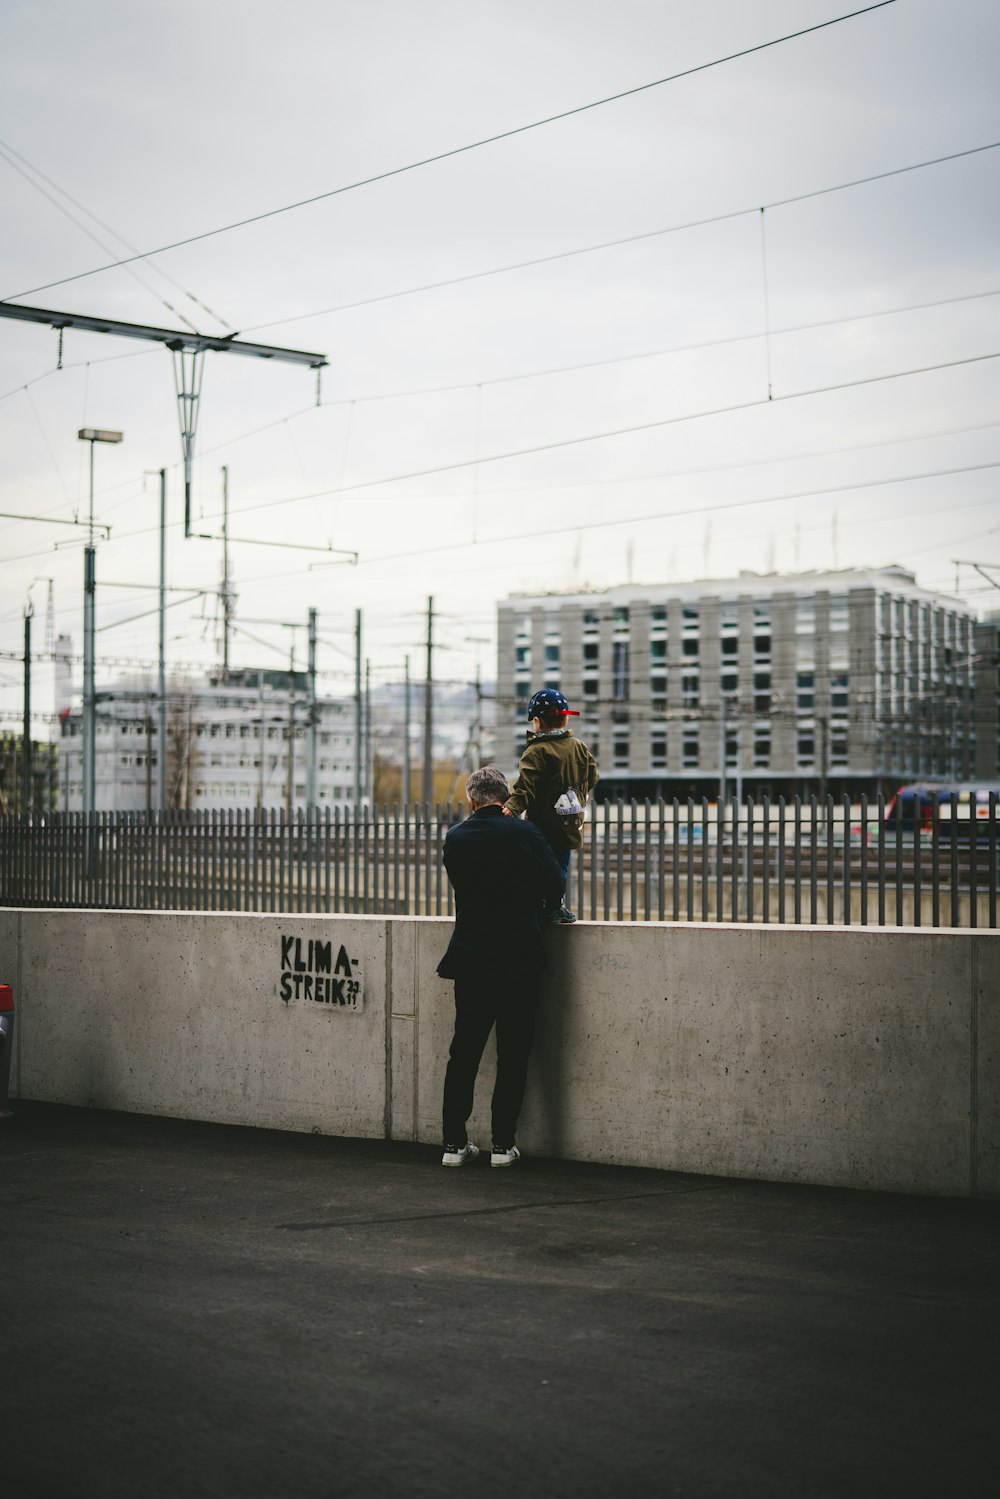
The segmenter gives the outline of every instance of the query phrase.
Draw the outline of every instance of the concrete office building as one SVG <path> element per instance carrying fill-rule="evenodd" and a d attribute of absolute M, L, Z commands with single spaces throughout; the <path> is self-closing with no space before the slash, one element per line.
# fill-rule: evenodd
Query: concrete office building
<path fill-rule="evenodd" d="M 307 735 L 306 674 L 267 670 L 245 669 L 227 674 L 210 673 L 200 680 L 173 681 L 168 685 L 166 806 L 195 809 L 282 808 L 303 809 L 306 805 Z M 99 811 L 143 811 L 157 806 L 156 677 L 142 676 L 98 686 L 96 736 L 96 806 Z M 355 766 L 354 701 L 318 699 L 317 706 L 316 802 L 320 808 L 353 805 Z M 68 640 L 61 636 L 57 647 L 56 710 L 59 726 L 59 807 L 65 810 L 82 809 L 82 721 L 79 709 L 72 707 Z"/>
<path fill-rule="evenodd" d="M 578 731 L 598 755 L 602 778 L 599 796 L 718 795 L 722 759 L 726 794 L 875 793 L 918 778 L 963 779 L 995 773 L 996 733 L 990 757 L 977 739 L 976 620 L 960 601 L 919 588 L 912 572 L 893 568 L 788 574 L 741 573 L 738 578 L 665 585 L 630 585 L 589 593 L 512 596 L 499 605 L 497 734 L 500 763 L 514 764 L 524 742 L 525 710 L 531 692 L 542 686 L 558 686 L 581 712 Z"/>

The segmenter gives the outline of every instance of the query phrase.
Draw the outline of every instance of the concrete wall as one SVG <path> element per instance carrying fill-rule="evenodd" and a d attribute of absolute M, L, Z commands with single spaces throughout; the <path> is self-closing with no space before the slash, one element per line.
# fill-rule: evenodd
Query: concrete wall
<path fill-rule="evenodd" d="M 1000 1196 L 1000 933 L 589 922 L 551 933 L 551 962 L 518 1142 L 527 1152 L 704 1173 L 934 1194 Z M 227 1122 L 439 1143 L 442 1078 L 452 1019 L 451 987 L 434 972 L 451 924 L 441 919 L 120 913 L 0 910 L 0 979 L 14 984 L 18 1012 L 14 1096 Z M 471 1134 L 488 1145 L 492 1063 L 486 1059 Z"/>

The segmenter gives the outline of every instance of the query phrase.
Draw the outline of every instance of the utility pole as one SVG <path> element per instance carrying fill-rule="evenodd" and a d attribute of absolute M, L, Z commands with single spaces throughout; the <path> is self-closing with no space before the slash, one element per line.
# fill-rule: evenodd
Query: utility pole
<path fill-rule="evenodd" d="M 828 759 L 828 719 L 824 716 L 817 718 L 817 726 L 819 733 L 820 785 L 819 789 L 821 802 L 825 800 L 827 793 Z"/>
<path fill-rule="evenodd" d="M 424 725 L 423 800 L 428 807 L 432 803 L 434 781 L 433 748 L 433 598 L 429 596 L 427 614 L 426 663 Z"/>
<path fill-rule="evenodd" d="M 287 739 L 286 772 L 286 820 L 290 822 L 292 817 L 294 782 L 295 705 L 294 700 L 294 642 L 290 654 L 288 689 L 288 716 Z"/>
<path fill-rule="evenodd" d="M 404 663 L 404 721 L 403 744 L 403 772 L 401 801 L 404 808 L 408 807 L 411 794 L 411 723 L 410 672 L 410 658 L 406 655 Z"/>
<path fill-rule="evenodd" d="M 317 610 L 311 607 L 308 611 L 308 648 L 307 671 L 308 692 L 306 794 L 307 813 L 317 806 L 317 772 L 318 716 L 316 681 L 317 621 Z"/>
<path fill-rule="evenodd" d="M 82 784 L 82 804 L 85 815 L 94 812 L 96 800 L 96 715 L 94 662 L 95 650 L 95 619 L 96 555 L 92 542 L 84 550 L 84 638 L 82 740 L 83 777 Z M 93 472 L 93 448 L 91 448 L 91 477 Z"/>
<path fill-rule="evenodd" d="M 24 691 L 22 747 L 22 807 L 25 812 L 32 812 L 32 784 L 33 776 L 31 730 L 31 623 L 33 612 L 33 607 L 29 599 L 25 608 L 24 617 Z"/>
<path fill-rule="evenodd" d="M 159 565 L 159 622 L 158 645 L 157 726 L 157 809 L 161 815 L 166 811 L 167 765 L 168 751 L 165 658 L 166 525 L 166 468 L 160 468 L 160 542 Z"/>
<path fill-rule="evenodd" d="M 481 682 L 481 668 L 477 661 L 475 678 L 476 713 L 473 729 L 473 735 L 472 748 L 474 760 L 473 770 L 478 769 L 482 764 L 482 704 L 483 698 Z"/>
<path fill-rule="evenodd" d="M 365 763 L 365 789 L 370 801 L 373 801 L 374 792 L 373 753 L 371 727 L 371 689 L 370 680 L 371 666 L 370 659 L 365 659 L 364 715 Z"/>
<path fill-rule="evenodd" d="M 89 476 L 88 543 L 84 553 L 84 635 L 83 730 L 83 809 L 85 814 L 94 812 L 96 805 L 96 708 L 94 674 L 96 582 L 96 554 L 94 546 L 94 447 L 97 442 L 115 444 L 122 442 L 122 432 L 84 427 L 78 431 L 78 438 L 90 443 Z"/>
<path fill-rule="evenodd" d="M 230 590 L 228 522 L 229 514 L 228 466 L 222 465 L 223 487 L 223 518 L 222 529 L 223 553 L 222 598 L 223 626 L 223 681 L 228 682 L 230 662 L 230 640 L 232 609 L 232 602 Z"/>
<path fill-rule="evenodd" d="M 360 609 L 355 609 L 355 749 L 354 766 L 354 802 L 356 814 L 360 809 L 362 794 L 362 688 L 361 676 L 362 668 L 362 614 Z"/>

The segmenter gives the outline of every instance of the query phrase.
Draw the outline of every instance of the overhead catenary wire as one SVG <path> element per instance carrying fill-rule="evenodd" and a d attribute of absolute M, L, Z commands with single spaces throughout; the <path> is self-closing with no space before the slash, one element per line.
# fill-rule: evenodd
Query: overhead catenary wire
<path fill-rule="evenodd" d="M 761 330 L 719 338 L 675 345 L 593 361 L 586 361 L 432 387 L 417 387 L 396 391 L 331 398 L 320 403 L 320 409 L 348 406 L 465 391 L 496 385 L 606 367 L 621 363 L 651 359 L 756 340 L 764 336 Z M 947 306 L 1000 295 L 1000 287 L 951 297 L 846 315 L 814 322 L 793 324 L 771 330 L 771 337 L 818 330 L 843 324 Z M 311 403 L 200 451 L 202 459 L 263 434 L 296 419 L 312 415 L 318 407 Z M 137 481 L 132 477 L 97 491 L 98 498 Z M 346 464 L 346 450 L 350 435 L 350 425 L 339 469 L 342 473 Z M 112 358 L 146 357 L 147 351 Z M 19 386 L 0 399 L 19 393 L 25 387 Z M 57 372 L 52 370 L 36 378 L 35 383 Z M 168 466 L 171 471 L 180 465 L 175 463 Z"/>
<path fill-rule="evenodd" d="M 887 308 L 841 315 L 837 317 L 735 334 L 591 360 L 436 386 L 413 387 L 397 391 L 364 393 L 326 399 L 319 403 L 320 409 L 350 406 L 461 392 L 528 380 L 548 378 L 560 375 L 723 347 L 739 343 L 825 329 L 850 323 L 938 308 L 1000 295 L 1000 287 L 983 291 Z M 204 456 L 256 436 L 317 409 L 315 402 L 203 451 Z"/>
<path fill-rule="evenodd" d="M 887 381 L 980 363 L 1000 357 L 1000 350 L 989 353 L 905 370 L 900 370 L 777 395 L 770 402 L 765 398 L 663 418 L 629 427 L 585 434 L 527 448 L 455 461 L 451 463 L 399 474 L 380 477 L 343 486 L 265 501 L 240 508 L 242 515 L 342 493 L 349 493 L 471 467 L 478 463 L 497 462 L 587 443 L 740 412 L 793 400 L 841 391 Z M 155 533 L 158 527 L 150 526 L 115 534 L 110 541 L 117 542 Z M 36 557 L 48 555 L 48 548 L 38 551 L 7 560 L 31 560 Z M 394 558 L 359 558 L 358 566 L 376 560 L 394 560 Z M 209 514 L 205 520 L 216 519 L 217 515 Z M 447 546 L 428 550 L 450 550 Z"/>
<path fill-rule="evenodd" d="M 0 396 L 0 402 L 4 401 L 27 390 L 27 389 L 64 371 L 82 368 L 89 370 L 91 365 L 97 365 L 131 359 L 155 357 L 161 351 L 143 349 L 104 357 L 63 363 L 53 367 L 32 378 L 15 386 Z"/>
<path fill-rule="evenodd" d="M 759 407 L 827 394 L 893 380 L 986 362 L 1000 357 L 1000 350 L 987 353 L 844 381 L 774 395 L 772 399 L 758 398 L 617 428 L 588 433 L 522 448 L 482 455 L 402 473 L 384 476 L 243 507 L 240 513 L 244 514 L 341 493 L 349 493 L 473 467 L 477 464 L 493 463 L 659 429 L 692 421 L 733 414 Z"/>
<path fill-rule="evenodd" d="M 122 235 L 46 174 L 7 142 L 0 140 L 0 158 L 5 159 L 10 167 L 17 172 L 107 254 L 116 254 L 114 250 L 105 244 L 40 185 L 44 182 L 132 253 L 137 255 L 142 253 Z M 177 289 L 191 302 L 232 333 L 233 326 L 187 289 L 170 274 L 147 258 L 148 267 Z M 188 319 L 144 280 L 135 270 L 130 268 L 128 273 L 163 306 L 183 321 L 193 331 L 198 331 Z"/>
<path fill-rule="evenodd" d="M 351 396 L 320 402 L 321 407 L 352 406 L 361 403 L 451 392 L 608 366 L 617 363 L 661 357 L 753 340 L 769 334 L 764 330 L 693 342 L 599 360 L 493 377 L 483 377 L 474 381 L 434 387 L 420 387 L 402 391 Z M 988 289 L 952 297 L 845 315 L 809 323 L 793 324 L 770 330 L 769 337 L 781 336 L 877 318 L 936 308 L 1000 295 L 1000 289 Z M 316 409 L 316 402 L 203 450 L 202 458 L 250 439 L 289 421 L 309 414 Z M 51 377 L 61 369 L 85 368 L 89 374 L 90 365 L 148 356 L 152 351 L 143 350 L 103 358 L 77 362 L 49 370 L 0 396 L 0 402 L 27 390 L 29 386 Z M 132 483 L 135 479 L 128 479 L 99 492 L 103 494 Z"/>
<path fill-rule="evenodd" d="M 755 341 L 765 336 L 765 330 L 761 329 L 705 340 L 700 340 L 590 360 L 494 376 L 481 376 L 474 380 L 380 392 L 370 392 L 331 398 L 303 406 L 259 426 L 201 450 L 202 458 L 252 438 L 319 409 L 333 408 L 460 392 L 478 388 L 543 378 L 722 347 L 742 342 Z M 892 316 L 956 305 L 1000 295 L 1000 287 L 976 292 L 848 314 L 820 320 L 786 325 L 768 330 L 773 338 Z M 0 403 L 63 371 L 130 359 L 154 357 L 156 350 L 140 350 L 99 358 L 70 362 L 49 369 L 0 395 Z M 122 486 L 118 484 L 97 492 L 101 494 Z M 258 328 L 278 325 L 262 324 Z"/>
<path fill-rule="evenodd" d="M 115 254 L 114 250 L 91 231 L 73 214 L 16 162 L 0 141 L 0 158 L 32 185 L 39 193 L 93 242 L 107 254 Z M 125 266 L 126 273 L 161 305 L 193 331 L 198 331 L 193 323 L 178 309 L 157 293 L 133 266 Z"/>
<path fill-rule="evenodd" d="M 55 455 L 53 447 L 46 429 L 34 400 L 29 390 L 25 389 L 24 393 L 41 434 L 43 442 L 67 504 L 71 504 L 69 491 Z"/>
<path fill-rule="evenodd" d="M 999 140 L 945 155 L 771 201 L 763 205 L 757 204 L 678 223 L 657 229 L 571 249 L 380 294 L 308 313 L 294 315 L 246 328 L 246 333 L 375 305 L 384 302 L 548 264 L 669 235 L 723 223 L 874 183 L 997 149 Z"/>
<path fill-rule="evenodd" d="M 895 4 L 897 0 L 878 0 L 872 4 L 855 10 L 681 70 L 657 79 L 546 116 L 310 196 L 221 226 L 179 239 L 162 246 L 7 296 L 4 300 L 14 300 L 158 255 L 298 210 L 311 205 L 427 167 L 597 109 L 792 41 Z"/>

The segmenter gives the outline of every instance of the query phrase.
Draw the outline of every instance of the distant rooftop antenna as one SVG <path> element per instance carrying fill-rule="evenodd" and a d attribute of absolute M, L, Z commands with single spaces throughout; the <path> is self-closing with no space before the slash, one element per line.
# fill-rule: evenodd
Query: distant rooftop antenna
<path fill-rule="evenodd" d="M 582 538 L 582 531 L 578 529 L 576 533 L 570 582 L 573 589 L 578 591 L 581 584 Z"/>

